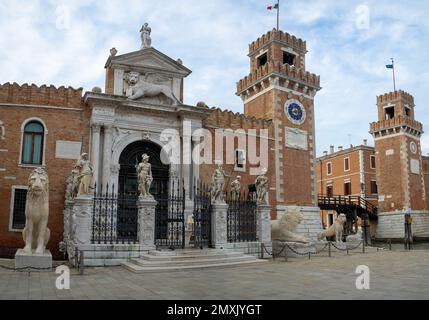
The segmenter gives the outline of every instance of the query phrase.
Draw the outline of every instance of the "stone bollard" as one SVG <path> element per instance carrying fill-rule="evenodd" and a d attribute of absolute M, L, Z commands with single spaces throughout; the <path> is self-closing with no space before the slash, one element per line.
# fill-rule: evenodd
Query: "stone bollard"
<path fill-rule="evenodd" d="M 271 218 L 270 220 L 271 207 L 268 205 L 263 205 L 259 204 L 257 208 L 257 234 L 258 240 L 266 246 L 271 246 Z"/>
<path fill-rule="evenodd" d="M 225 202 L 221 202 L 212 202 L 212 209 L 211 226 L 212 242 L 212 246 L 217 249 L 223 249 L 227 242 L 227 216 L 228 206 Z"/>
<path fill-rule="evenodd" d="M 138 237 L 140 244 L 140 249 L 143 251 L 151 251 L 156 249 L 155 242 L 155 212 L 157 204 L 156 200 L 150 199 L 139 199 L 137 203 L 138 209 L 138 216 L 139 224 Z"/>
<path fill-rule="evenodd" d="M 72 228 L 74 230 L 74 234 L 73 241 L 77 246 L 82 245 L 90 245 L 92 241 L 92 221 L 94 201 L 93 200 L 93 196 L 80 196 L 75 199 L 73 209 L 73 214 L 75 218 Z"/>

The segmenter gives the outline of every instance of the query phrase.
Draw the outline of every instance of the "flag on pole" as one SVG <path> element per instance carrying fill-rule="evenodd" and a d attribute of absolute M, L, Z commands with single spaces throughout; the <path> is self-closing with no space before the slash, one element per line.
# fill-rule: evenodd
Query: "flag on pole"
<path fill-rule="evenodd" d="M 270 10 L 279 9 L 279 5 L 277 4 L 276 4 L 272 6 L 268 6 L 267 9 L 268 10 Z"/>
<path fill-rule="evenodd" d="M 392 64 L 388 65 L 386 65 L 386 68 L 389 69 L 394 69 L 394 65 Z"/>

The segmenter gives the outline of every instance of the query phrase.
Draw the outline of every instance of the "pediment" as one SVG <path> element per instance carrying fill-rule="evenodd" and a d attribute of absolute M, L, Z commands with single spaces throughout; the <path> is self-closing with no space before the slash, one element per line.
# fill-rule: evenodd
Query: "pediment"
<path fill-rule="evenodd" d="M 172 59 L 154 48 L 148 48 L 142 50 L 122 55 L 111 57 L 108 59 L 106 66 L 114 69 L 121 69 L 127 71 L 137 71 L 141 72 L 152 71 L 176 75 L 181 78 L 188 76 L 192 71 L 187 68 L 180 63 Z"/>

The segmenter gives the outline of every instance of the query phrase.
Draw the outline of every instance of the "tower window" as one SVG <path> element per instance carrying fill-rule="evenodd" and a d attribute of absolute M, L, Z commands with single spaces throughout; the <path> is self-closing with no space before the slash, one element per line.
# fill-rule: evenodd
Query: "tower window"
<path fill-rule="evenodd" d="M 393 107 L 387 107 L 389 108 L 385 108 L 385 116 L 386 120 L 387 120 L 391 119 L 395 117 L 395 108 Z"/>
<path fill-rule="evenodd" d="M 406 117 L 410 117 L 411 116 L 411 112 L 410 108 L 406 107 L 405 108 L 405 115 Z"/>
<path fill-rule="evenodd" d="M 259 57 L 258 56 L 257 62 L 258 60 L 258 67 L 265 66 L 263 65 L 267 64 L 268 60 L 267 53 L 264 54 Z"/>
<path fill-rule="evenodd" d="M 295 65 L 295 55 L 292 54 L 287 52 L 283 52 L 283 64 L 287 64 L 292 66 Z"/>

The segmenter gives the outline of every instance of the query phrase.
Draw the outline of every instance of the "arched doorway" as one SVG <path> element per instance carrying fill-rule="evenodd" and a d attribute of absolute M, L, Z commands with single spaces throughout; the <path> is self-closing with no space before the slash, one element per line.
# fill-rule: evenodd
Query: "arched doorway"
<path fill-rule="evenodd" d="M 119 193 L 124 194 L 138 196 L 137 166 L 141 162 L 143 153 L 149 155 L 152 168 L 153 181 L 150 193 L 156 197 L 168 193 L 168 187 L 170 166 L 162 163 L 161 156 L 162 149 L 157 145 L 148 141 L 137 141 L 125 148 L 120 157 L 119 162 L 120 166 L 119 181 Z"/>
<path fill-rule="evenodd" d="M 119 193 L 117 227 L 118 240 L 124 240 L 135 239 L 137 236 L 138 215 L 137 202 L 139 196 L 138 191 L 137 166 L 141 162 L 143 153 L 149 155 L 152 168 L 153 181 L 150 192 L 156 199 L 163 196 L 168 195 L 169 177 L 169 173 L 170 169 L 169 165 L 164 165 L 161 161 L 161 148 L 156 144 L 146 141 L 138 141 L 125 148 L 120 157 L 119 162 L 120 166 L 118 191 Z"/>

